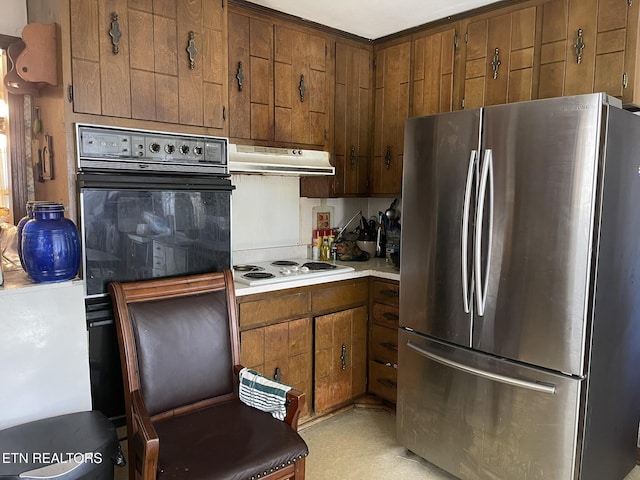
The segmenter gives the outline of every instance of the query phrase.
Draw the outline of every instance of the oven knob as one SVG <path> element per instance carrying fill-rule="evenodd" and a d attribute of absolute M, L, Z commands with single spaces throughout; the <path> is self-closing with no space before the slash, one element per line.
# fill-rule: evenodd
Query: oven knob
<path fill-rule="evenodd" d="M 152 153 L 159 153 L 160 151 L 160 146 L 159 144 L 154 142 L 155 143 L 150 144 L 149 148 Z"/>
<path fill-rule="evenodd" d="M 308 267 L 304 266 L 300 268 L 300 272 L 305 273 L 307 273 L 311 270 Z"/>
<path fill-rule="evenodd" d="M 198 146 L 197 146 L 193 148 L 193 153 L 197 155 L 201 155 L 203 151 L 202 147 Z"/>
<path fill-rule="evenodd" d="M 180 152 L 185 155 L 189 153 L 189 146 L 187 145 L 182 145 L 180 148 Z"/>
<path fill-rule="evenodd" d="M 175 151 L 175 146 L 171 144 L 167 144 L 166 146 L 165 144 L 165 149 L 166 153 L 171 154 L 173 154 Z"/>

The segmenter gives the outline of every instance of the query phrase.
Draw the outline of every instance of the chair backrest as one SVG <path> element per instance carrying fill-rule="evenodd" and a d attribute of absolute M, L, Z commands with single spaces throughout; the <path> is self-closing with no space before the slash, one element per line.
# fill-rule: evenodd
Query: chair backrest
<path fill-rule="evenodd" d="M 114 282 L 109 286 L 115 308 L 123 371 L 127 409 L 130 409 L 130 393 L 139 389 L 150 416 L 178 413 L 233 398 L 238 394 L 232 366 L 239 363 L 238 336 L 232 275 L 230 271 L 197 275 L 166 279 L 124 283 Z"/>

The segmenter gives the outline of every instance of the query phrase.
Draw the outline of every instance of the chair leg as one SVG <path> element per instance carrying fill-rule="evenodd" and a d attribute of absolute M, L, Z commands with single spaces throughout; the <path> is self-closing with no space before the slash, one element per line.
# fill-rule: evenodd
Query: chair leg
<path fill-rule="evenodd" d="M 305 464 L 306 458 L 302 458 L 295 462 L 295 466 L 293 479 L 298 480 L 304 480 L 305 478 Z"/>

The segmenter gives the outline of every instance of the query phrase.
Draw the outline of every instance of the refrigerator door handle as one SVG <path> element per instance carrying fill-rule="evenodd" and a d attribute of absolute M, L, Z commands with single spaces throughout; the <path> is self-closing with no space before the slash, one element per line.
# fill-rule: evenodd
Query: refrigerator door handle
<path fill-rule="evenodd" d="M 484 159 L 481 169 L 478 201 L 478 205 L 476 213 L 476 224 L 474 244 L 474 256 L 475 264 L 474 273 L 476 280 L 476 295 L 478 315 L 483 316 L 485 311 L 488 279 L 490 270 L 492 241 L 494 197 L 494 185 L 493 168 L 492 149 L 485 150 Z M 487 183 L 489 187 L 489 213 L 487 247 L 487 256 L 485 268 L 484 281 L 482 277 L 482 244 L 484 221 L 485 200 L 487 189 Z"/>
<path fill-rule="evenodd" d="M 477 154 L 477 150 L 472 150 L 470 156 L 466 180 L 463 208 L 461 238 L 461 260 L 462 288 L 464 308 L 465 313 L 470 313 L 470 307 L 471 301 L 469 293 L 468 257 L 468 246 L 469 214 L 471 199 L 472 184 L 474 173 Z"/>
<path fill-rule="evenodd" d="M 440 363 L 444 365 L 467 373 L 485 378 L 494 381 L 543 393 L 554 395 L 556 392 L 556 386 L 552 384 L 533 382 L 486 371 L 448 359 L 425 349 L 408 340 L 407 346 L 424 357 Z"/>

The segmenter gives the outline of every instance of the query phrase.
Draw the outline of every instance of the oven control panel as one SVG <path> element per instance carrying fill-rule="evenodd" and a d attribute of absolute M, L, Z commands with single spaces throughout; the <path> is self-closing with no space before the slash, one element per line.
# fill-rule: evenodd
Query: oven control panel
<path fill-rule="evenodd" d="M 123 129 L 116 127 L 80 124 L 76 124 L 76 135 L 78 158 L 78 167 L 82 169 L 111 171 L 116 170 L 193 173 L 228 174 L 228 159 L 227 138 L 218 137 L 182 134 L 145 130 Z"/>

